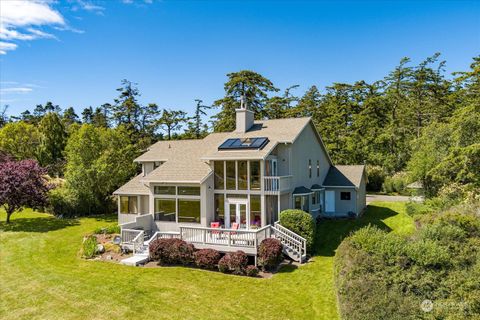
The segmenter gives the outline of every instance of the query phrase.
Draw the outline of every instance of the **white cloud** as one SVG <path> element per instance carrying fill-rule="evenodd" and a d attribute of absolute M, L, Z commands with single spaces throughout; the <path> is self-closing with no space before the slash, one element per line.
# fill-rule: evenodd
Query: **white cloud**
<path fill-rule="evenodd" d="M 139 1 L 141 0 L 123 0 L 121 1 L 125 4 L 136 4 L 141 6 L 143 4 Z M 154 0 L 143 0 L 143 3 L 148 4 L 152 4 Z"/>
<path fill-rule="evenodd" d="M 0 53 L 1 55 L 5 55 L 9 50 L 15 50 L 17 47 L 17 45 L 13 43 L 9 43 L 0 41 Z"/>
<path fill-rule="evenodd" d="M 74 6 L 72 7 L 72 11 L 76 11 L 79 9 L 80 9 L 93 12 L 100 15 L 103 15 L 103 11 L 106 9 L 104 7 L 97 5 L 88 1 L 80 0 L 76 0 L 78 6 Z"/>
<path fill-rule="evenodd" d="M 0 1 L 0 39 L 12 41 L 16 40 L 27 41 L 43 38 L 48 38 L 57 39 L 54 35 L 42 31 L 37 27 L 51 25 L 66 26 L 65 20 L 61 14 L 50 6 L 50 2 L 38 0 L 33 0 L 29 1 L 23 0 L 18 0 L 14 1 Z M 19 46 L 11 42 L 0 42 L 0 54 L 5 54 L 9 50 L 14 50 Z"/>
<path fill-rule="evenodd" d="M 19 0 L 15 1 L 1 1 L 0 4 L 1 10 L 0 12 L 2 24 L 19 27 L 22 26 L 38 25 L 59 24 L 65 24 L 64 18 L 62 16 L 59 12 L 51 8 L 47 2 L 41 1 L 36 1 Z"/>
<path fill-rule="evenodd" d="M 32 91 L 33 91 L 33 89 L 28 87 L 12 87 L 8 88 L 1 88 L 0 90 L 0 94 L 19 94 L 28 93 Z"/>

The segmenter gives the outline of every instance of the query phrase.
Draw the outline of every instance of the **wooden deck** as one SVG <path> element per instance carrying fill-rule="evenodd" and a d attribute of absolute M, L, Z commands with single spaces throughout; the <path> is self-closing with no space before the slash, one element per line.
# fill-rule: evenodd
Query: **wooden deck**
<path fill-rule="evenodd" d="M 276 222 L 274 226 L 268 225 L 258 229 L 231 229 L 185 226 L 179 226 L 180 232 L 162 231 L 156 231 L 147 241 L 145 238 L 144 225 L 137 222 L 132 222 L 126 223 L 121 225 L 122 231 L 122 247 L 132 250 L 135 253 L 142 254 L 147 251 L 151 241 L 161 238 L 178 238 L 192 244 L 198 249 L 214 249 L 221 252 L 234 252 L 240 250 L 244 252 L 248 255 L 257 256 L 260 243 L 265 239 L 270 238 L 275 238 L 281 241 L 284 248 L 284 253 L 294 260 L 301 262 L 306 258 L 306 240 L 283 226 Z M 141 216 L 143 222 L 145 216 Z"/>
<path fill-rule="evenodd" d="M 251 230 L 242 230 L 214 228 L 186 227 L 180 227 L 180 233 L 181 239 L 193 244 L 197 249 L 209 248 L 224 252 L 231 252 L 241 250 L 250 255 L 256 255 L 258 247 L 262 240 L 270 237 L 270 224 L 262 228 Z"/>

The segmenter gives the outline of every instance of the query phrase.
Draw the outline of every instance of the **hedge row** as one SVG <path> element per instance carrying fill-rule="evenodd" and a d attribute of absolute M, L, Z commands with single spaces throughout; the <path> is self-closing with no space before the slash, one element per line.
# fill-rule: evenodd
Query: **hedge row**
<path fill-rule="evenodd" d="M 221 253 L 213 249 L 207 249 L 195 250 L 193 245 L 179 239 L 158 239 L 151 242 L 149 247 L 150 255 L 150 259 L 157 261 L 161 264 L 166 265 L 194 265 L 200 268 L 212 270 L 218 270 L 224 273 L 231 273 L 239 275 L 245 275 L 254 277 L 258 275 L 259 270 L 256 266 L 248 265 L 248 258 L 244 251 L 239 251 L 228 253 L 222 257 Z M 275 268 L 281 260 L 282 248 L 278 240 L 274 239 L 265 239 L 260 246 L 260 261 L 262 266 L 265 270 Z"/>

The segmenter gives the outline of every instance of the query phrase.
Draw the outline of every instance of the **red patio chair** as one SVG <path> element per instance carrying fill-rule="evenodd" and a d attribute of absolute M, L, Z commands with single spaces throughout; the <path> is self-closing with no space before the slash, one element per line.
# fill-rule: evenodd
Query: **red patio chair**
<path fill-rule="evenodd" d="M 220 228 L 220 222 L 211 222 L 210 228 Z M 221 232 L 217 231 L 213 231 L 210 233 L 214 234 L 218 234 Z"/>
<path fill-rule="evenodd" d="M 231 229 L 236 230 L 240 229 L 239 228 L 239 223 L 232 223 Z M 231 234 L 236 234 L 236 232 L 232 232 Z"/>

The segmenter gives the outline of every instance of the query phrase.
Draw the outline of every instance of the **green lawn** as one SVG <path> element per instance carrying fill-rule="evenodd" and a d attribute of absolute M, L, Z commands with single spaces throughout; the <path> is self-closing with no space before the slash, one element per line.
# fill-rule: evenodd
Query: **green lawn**
<path fill-rule="evenodd" d="M 80 258 L 79 251 L 83 235 L 97 227 L 117 223 L 113 218 L 84 218 L 77 220 L 59 220 L 45 214 L 36 213 L 28 210 L 13 215 L 11 225 L 5 225 L 5 214 L 0 212 L 0 301 L 0 319 L 208 319 L 338 319 L 336 300 L 333 281 L 333 258 L 335 250 L 343 238 L 353 230 L 370 223 L 395 232 L 407 233 L 414 229 L 412 221 L 404 212 L 404 205 L 399 203 L 377 203 L 372 205 L 361 219 L 354 221 L 327 221 L 320 226 L 316 244 L 317 254 L 311 262 L 299 268 L 287 267 L 270 279 L 260 279 L 226 275 L 214 272 L 179 267 L 139 268 L 124 266 L 106 262 L 86 261 Z"/>

